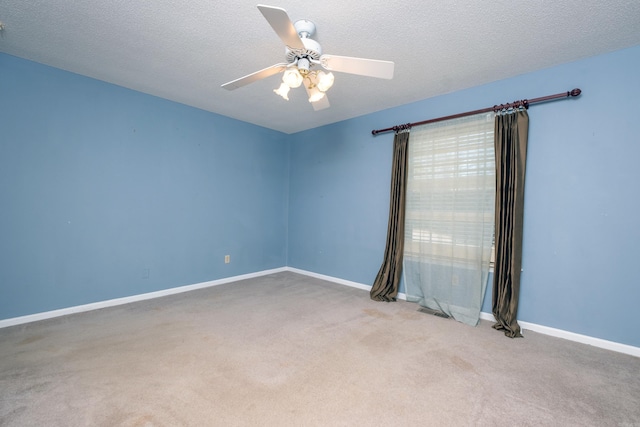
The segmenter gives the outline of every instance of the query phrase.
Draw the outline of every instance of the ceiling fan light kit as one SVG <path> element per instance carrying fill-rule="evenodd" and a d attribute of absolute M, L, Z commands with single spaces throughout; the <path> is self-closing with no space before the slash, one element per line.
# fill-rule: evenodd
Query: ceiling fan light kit
<path fill-rule="evenodd" d="M 325 93 L 333 86 L 335 77 L 331 71 L 341 72 L 379 78 L 389 79 L 393 78 L 394 62 L 351 57 L 328 55 L 323 55 L 320 44 L 314 40 L 310 38 L 315 33 L 316 27 L 314 23 L 308 20 L 298 20 L 293 24 L 284 9 L 272 6 L 258 5 L 257 7 L 286 46 L 285 54 L 287 63 L 275 65 L 224 84 L 221 86 L 228 90 L 233 90 L 278 73 L 283 72 L 282 83 L 273 91 L 284 99 L 289 101 L 288 94 L 291 88 L 297 88 L 303 84 L 309 97 L 308 99 L 315 111 L 330 107 Z"/>
<path fill-rule="evenodd" d="M 279 88 L 273 91 L 285 100 L 289 100 L 288 93 L 290 89 L 299 87 L 306 80 L 305 86 L 309 93 L 309 102 L 316 102 L 324 97 L 325 92 L 333 86 L 334 76 L 331 72 L 327 73 L 320 71 L 307 71 L 301 72 L 301 70 L 294 68 L 286 70 L 283 75 L 282 82 Z"/>

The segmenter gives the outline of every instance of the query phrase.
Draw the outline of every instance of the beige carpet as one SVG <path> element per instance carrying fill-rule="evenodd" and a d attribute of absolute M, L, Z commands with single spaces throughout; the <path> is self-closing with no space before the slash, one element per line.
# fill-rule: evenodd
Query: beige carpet
<path fill-rule="evenodd" d="M 188 293 L 29 324 L 0 329 L 0 426 L 287 426 L 640 426 L 640 359 L 527 331 L 524 339 L 510 340 L 484 322 L 476 328 L 416 311 L 418 306 L 406 302 L 384 303 L 369 300 L 367 292 L 291 273 L 281 273 Z"/>

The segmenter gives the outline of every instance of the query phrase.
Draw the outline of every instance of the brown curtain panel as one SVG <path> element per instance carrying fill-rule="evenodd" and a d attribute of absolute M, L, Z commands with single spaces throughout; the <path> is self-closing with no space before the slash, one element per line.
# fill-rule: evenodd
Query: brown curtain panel
<path fill-rule="evenodd" d="M 394 139 L 394 148 L 390 196 L 390 204 L 386 246 L 384 254 L 384 259 L 370 292 L 371 299 L 379 301 L 396 301 L 402 269 L 404 242 L 405 203 L 409 130 L 397 132 Z"/>
<path fill-rule="evenodd" d="M 493 327 L 498 330 L 503 330 L 506 336 L 513 338 L 522 336 L 516 319 L 518 307 L 522 258 L 522 246 L 525 173 L 529 118 L 526 110 L 517 110 L 496 115 L 495 122 L 496 185 L 495 232 L 495 262 L 492 301 L 492 312 L 497 322 Z"/>

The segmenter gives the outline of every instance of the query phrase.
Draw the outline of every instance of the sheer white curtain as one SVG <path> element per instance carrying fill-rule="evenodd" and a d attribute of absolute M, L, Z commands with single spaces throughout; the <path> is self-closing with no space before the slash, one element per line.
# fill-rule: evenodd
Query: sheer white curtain
<path fill-rule="evenodd" d="M 466 324 L 477 325 L 487 282 L 493 241 L 495 191 L 494 113 L 486 113 L 412 128 L 410 135 L 405 227 L 404 270 L 405 287 L 407 299 L 428 308 L 440 311 Z"/>

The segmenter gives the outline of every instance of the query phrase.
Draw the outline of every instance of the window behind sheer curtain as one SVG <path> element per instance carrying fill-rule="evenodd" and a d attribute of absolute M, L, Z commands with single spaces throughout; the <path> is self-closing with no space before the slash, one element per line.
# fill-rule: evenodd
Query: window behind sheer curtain
<path fill-rule="evenodd" d="M 411 131 L 409 145 L 409 158 L 406 203 L 404 266 L 407 298 L 429 308 L 442 311 L 465 323 L 477 324 L 487 279 L 493 237 L 495 188 L 494 113 L 488 113 L 415 127 Z"/>

